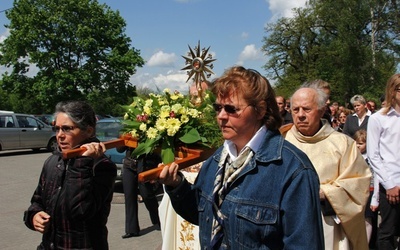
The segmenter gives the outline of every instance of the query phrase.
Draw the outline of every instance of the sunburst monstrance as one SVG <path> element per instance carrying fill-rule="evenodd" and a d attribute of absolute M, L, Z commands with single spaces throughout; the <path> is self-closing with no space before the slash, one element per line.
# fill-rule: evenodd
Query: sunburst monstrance
<path fill-rule="evenodd" d="M 201 82 L 206 82 L 206 79 L 209 78 L 212 74 L 216 74 L 212 71 L 213 66 L 212 62 L 216 60 L 212 58 L 212 55 L 208 53 L 210 47 L 200 50 L 200 41 L 198 41 L 198 45 L 193 49 L 188 45 L 190 51 L 187 54 L 187 56 L 182 56 L 186 61 L 186 66 L 180 70 L 187 70 L 188 78 L 186 82 L 188 82 L 193 76 L 193 80 L 195 84 L 196 88 L 201 95 L 203 91 Z"/>

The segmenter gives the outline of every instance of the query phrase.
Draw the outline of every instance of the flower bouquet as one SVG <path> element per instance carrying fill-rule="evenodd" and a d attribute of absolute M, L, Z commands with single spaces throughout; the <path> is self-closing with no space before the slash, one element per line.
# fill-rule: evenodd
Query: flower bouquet
<path fill-rule="evenodd" d="M 154 150 L 160 150 L 163 163 L 166 164 L 173 162 L 175 158 L 175 151 L 178 146 L 194 145 L 210 148 L 215 148 L 221 145 L 222 141 L 222 137 L 215 118 L 215 112 L 212 107 L 212 103 L 214 99 L 211 93 L 207 92 L 202 103 L 195 105 L 190 102 L 190 98 L 176 91 L 171 93 L 169 89 L 165 89 L 162 94 L 158 94 L 150 93 L 147 98 L 135 97 L 132 103 L 124 108 L 126 112 L 124 118 L 124 133 L 129 134 L 138 140 L 138 145 L 131 154 L 136 157 L 141 155 L 150 153 Z"/>

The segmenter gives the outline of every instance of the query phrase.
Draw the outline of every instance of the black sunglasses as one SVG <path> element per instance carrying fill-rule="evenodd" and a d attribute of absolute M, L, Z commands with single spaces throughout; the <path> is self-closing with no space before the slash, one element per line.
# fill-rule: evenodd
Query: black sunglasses
<path fill-rule="evenodd" d="M 226 105 L 215 103 L 213 103 L 213 107 L 216 112 L 220 112 L 223 108 L 224 109 L 226 113 L 230 114 L 234 114 L 241 109 L 239 108 L 238 108 L 232 105 L 226 104 Z"/>
<path fill-rule="evenodd" d="M 68 133 L 70 132 L 76 128 L 78 127 L 74 126 L 71 126 L 63 125 L 61 126 L 53 126 L 53 130 L 54 132 L 59 133 L 60 129 L 63 133 Z"/>

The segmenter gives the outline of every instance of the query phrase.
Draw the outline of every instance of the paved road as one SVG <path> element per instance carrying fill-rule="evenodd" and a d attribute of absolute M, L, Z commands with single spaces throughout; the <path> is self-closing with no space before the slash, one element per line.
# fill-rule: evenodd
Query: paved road
<path fill-rule="evenodd" d="M 37 183 L 43 163 L 50 153 L 44 151 L 36 153 L 29 150 L 25 151 L 4 151 L 0 152 L 0 237 L 0 249 L 5 250 L 35 250 L 41 239 L 41 234 L 27 228 L 22 221 L 23 211 L 27 209 L 30 204 L 30 200 Z M 139 205 L 139 220 L 143 235 L 135 238 L 123 239 L 121 237 L 124 233 L 124 200 L 121 191 L 121 186 L 117 183 L 108 224 L 109 235 L 108 239 L 111 250 L 138 249 L 152 250 L 153 249 L 161 249 L 162 240 L 160 231 L 154 230 L 147 212 L 142 202 Z"/>

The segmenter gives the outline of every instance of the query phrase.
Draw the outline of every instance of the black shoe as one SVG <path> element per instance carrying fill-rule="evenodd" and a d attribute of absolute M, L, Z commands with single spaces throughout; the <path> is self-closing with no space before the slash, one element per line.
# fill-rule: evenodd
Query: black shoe
<path fill-rule="evenodd" d="M 122 236 L 123 239 L 134 237 L 137 237 L 141 235 L 138 233 L 129 233 Z"/>
<path fill-rule="evenodd" d="M 160 224 L 155 224 L 152 226 L 156 229 L 154 230 L 161 231 L 161 229 Z"/>

